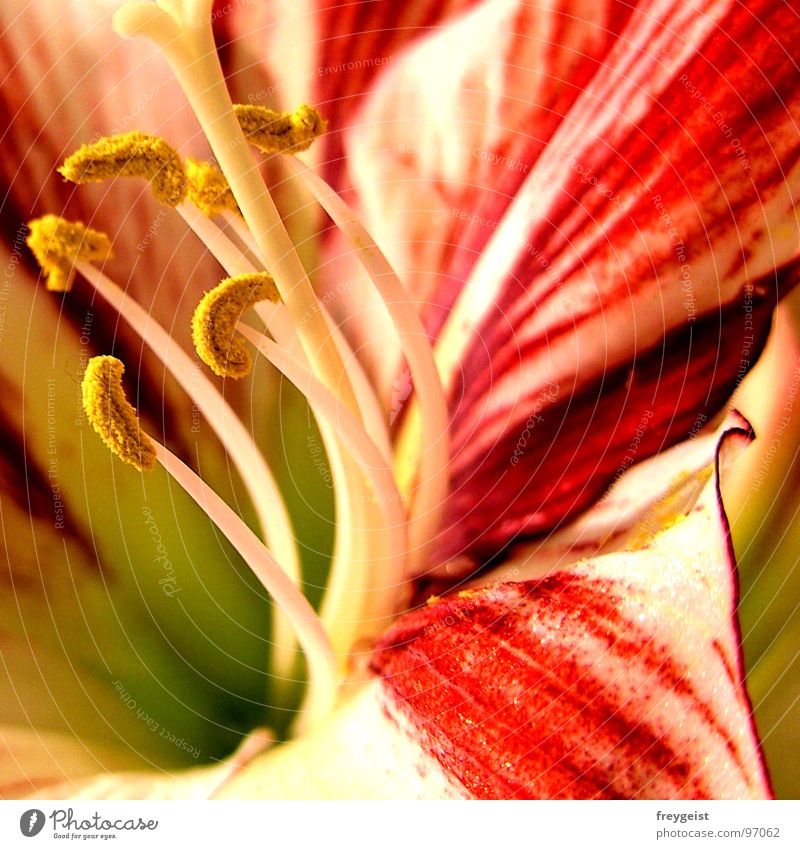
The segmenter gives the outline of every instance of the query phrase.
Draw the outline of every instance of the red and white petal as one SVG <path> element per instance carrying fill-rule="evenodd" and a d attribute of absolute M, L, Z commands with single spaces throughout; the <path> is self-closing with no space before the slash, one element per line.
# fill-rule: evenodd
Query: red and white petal
<path fill-rule="evenodd" d="M 486 44 L 508 44 L 508 23 L 482 19 L 483 30 L 499 37 L 465 38 L 451 54 L 444 34 L 417 48 L 429 70 L 458 55 L 419 86 L 420 66 L 398 65 L 370 101 L 364 115 L 384 117 L 386 130 L 370 153 L 368 133 L 353 140 L 353 152 L 362 152 L 366 177 L 357 183 L 387 251 L 420 244 L 409 286 L 437 306 L 439 318 L 429 319 L 453 415 L 452 495 L 443 536 L 442 561 L 468 550 L 483 558 L 520 534 L 542 533 L 595 500 L 613 476 L 642 415 L 656 403 L 659 416 L 640 447 L 639 459 L 684 438 L 699 415 L 710 417 L 758 356 L 776 293 L 775 270 L 796 259 L 800 243 L 795 207 L 800 188 L 800 107 L 791 45 L 800 34 L 800 21 L 786 3 L 762 0 L 750 9 L 733 0 L 688 4 L 662 0 L 626 16 L 621 34 L 591 66 L 592 74 L 543 143 L 531 128 L 493 118 L 503 99 L 492 94 Z M 515 133 L 519 146 L 505 163 L 520 162 L 523 173 L 465 186 L 450 146 L 467 137 L 466 150 L 493 150 L 485 137 Z M 452 97 L 452 86 L 470 79 L 463 122 L 471 130 L 435 137 L 430 152 L 412 153 L 404 179 L 396 179 L 400 149 L 414 151 Z M 512 468 L 510 461 L 533 415 L 539 426 L 534 445 Z M 417 123 L 397 120 L 397 98 L 403 94 Z M 459 224 L 443 238 L 434 223 L 437 215 Z M 483 6 L 461 22 L 481 18 Z M 520 121 L 513 108 L 507 121 Z"/>
<path fill-rule="evenodd" d="M 541 368 L 551 380 L 582 385 L 659 343 L 665 334 L 740 298 L 746 285 L 762 281 L 749 295 L 756 300 L 765 295 L 766 277 L 798 255 L 798 228 L 794 211 L 800 187 L 800 138 L 795 130 L 800 111 L 790 47 L 800 22 L 786 4 L 762 1 L 755 10 L 733 2 L 678 4 L 664 1 L 642 13 L 634 12 L 624 34 L 539 159 L 481 258 L 451 328 L 441 339 L 443 364 L 486 358 L 478 350 L 492 352 L 491 374 L 470 363 L 465 371 L 482 375 L 481 386 L 469 386 L 470 396 L 487 394 L 508 404 L 508 388 L 520 378 L 536 378 Z M 724 128 L 706 106 L 709 100 L 727 118 Z M 532 251 L 543 251 L 549 263 L 545 275 Z M 447 371 L 444 379 L 459 382 L 460 371 Z M 692 94 L 699 90 L 707 100 L 697 102 Z"/>
<path fill-rule="evenodd" d="M 498 584 L 437 600 L 400 620 L 380 642 L 372 666 L 384 680 L 386 709 L 404 727 L 412 727 L 421 747 L 435 756 L 444 772 L 468 793 L 481 798 L 763 798 L 771 795 L 744 685 L 739 632 L 736 617 L 737 584 L 728 528 L 719 496 L 718 470 L 697 504 L 673 518 L 673 524 L 637 550 L 609 554 L 533 581 Z M 721 464 L 727 452 L 750 437 L 747 431 L 736 428 L 723 437 Z"/>
<path fill-rule="evenodd" d="M 402 277 L 432 333 L 438 330 L 470 269 L 539 155 L 606 53 L 630 13 L 630 6 L 612 0 L 596 3 L 568 0 L 522 3 L 515 0 L 489 0 L 476 5 L 399 56 L 375 82 L 375 90 L 353 121 L 346 138 L 347 171 L 370 229 Z M 374 378 L 386 391 L 396 375 L 399 353 L 388 346 L 392 329 L 377 322 L 347 328 Z M 359 313 L 370 300 L 370 286 L 352 289 L 357 273 L 347 259 L 347 247 L 333 240 L 328 244 L 329 254 L 339 252 L 337 272 L 352 291 L 340 299 Z"/>
<path fill-rule="evenodd" d="M 348 132 L 358 121 L 358 109 L 380 74 L 396 60 L 408 46 L 435 32 L 450 29 L 459 15 L 478 4 L 481 0 L 427 0 L 411 3 L 398 3 L 391 0 L 343 2 L 339 0 L 316 0 L 316 42 L 318 66 L 314 68 L 314 99 L 332 120 L 321 154 L 328 180 L 336 187 L 346 181 L 345 140 Z"/>
<path fill-rule="evenodd" d="M 442 560 L 463 556 L 480 562 L 521 536 L 551 533 L 594 503 L 626 468 L 687 438 L 716 415 L 757 358 L 769 330 L 771 307 L 766 301 L 755 304 L 747 294 L 737 304 L 668 334 L 655 349 L 634 354 L 630 362 L 597 375 L 597 382 L 580 390 L 558 381 L 548 382 L 530 397 L 519 372 L 514 390 L 519 400 L 504 410 L 491 409 L 491 398 L 471 399 L 477 406 L 454 422 L 451 488 L 439 544 Z"/>

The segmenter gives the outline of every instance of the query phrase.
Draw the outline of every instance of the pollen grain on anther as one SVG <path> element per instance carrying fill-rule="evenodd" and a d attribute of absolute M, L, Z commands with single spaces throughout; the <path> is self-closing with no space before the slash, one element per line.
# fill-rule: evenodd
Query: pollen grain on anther
<path fill-rule="evenodd" d="M 126 398 L 122 384 L 124 365 L 121 361 L 111 356 L 96 356 L 89 361 L 82 382 L 82 395 L 84 410 L 93 427 L 110 449 L 121 459 L 141 471 L 154 469 L 157 458 L 155 448 L 150 439 L 142 430 L 135 410 Z"/>
<path fill-rule="evenodd" d="M 193 341 L 199 356 L 217 375 L 237 379 L 246 376 L 252 368 L 252 360 L 245 343 L 235 332 L 235 327 L 245 310 L 260 301 L 267 300 L 277 303 L 280 297 L 272 277 L 266 272 L 227 277 L 216 287 L 205 295 L 196 308 L 192 322 Z"/>
<path fill-rule="evenodd" d="M 85 144 L 67 158 L 58 171 L 68 180 L 75 183 L 100 182 L 120 176 L 130 176 L 143 177 L 149 181 L 153 194 L 158 201 L 173 207 L 185 200 L 188 188 L 188 181 L 183 163 L 176 150 L 163 139 L 157 136 L 134 131 L 118 135 L 104 137 L 92 143 Z"/>
<path fill-rule="evenodd" d="M 112 255 L 111 239 L 101 231 L 86 227 L 81 221 L 69 221 L 53 214 L 48 214 L 28 222 L 29 231 L 26 242 L 43 271 L 46 282 L 46 288 L 51 291 L 64 292 L 71 290 L 75 275 L 74 263 L 79 260 L 92 261 L 103 261 Z"/>
<path fill-rule="evenodd" d="M 294 112 L 279 112 L 264 106 L 249 104 L 234 104 L 234 111 L 245 135 L 254 146 L 266 153 L 297 153 L 307 150 L 315 139 L 327 130 L 327 122 L 316 108 L 303 103 Z"/>
<path fill-rule="evenodd" d="M 209 217 L 225 212 L 240 214 L 240 210 L 227 181 L 221 170 L 209 162 L 187 158 L 186 163 L 186 173 L 188 181 L 188 200 Z"/>

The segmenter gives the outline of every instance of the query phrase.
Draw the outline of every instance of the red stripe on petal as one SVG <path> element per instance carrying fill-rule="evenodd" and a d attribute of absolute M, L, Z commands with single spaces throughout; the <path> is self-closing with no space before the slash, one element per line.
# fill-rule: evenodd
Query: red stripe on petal
<path fill-rule="evenodd" d="M 592 6 L 568 1 L 552 4 L 492 0 L 482 4 L 411 49 L 383 75 L 348 139 L 348 169 L 368 216 L 370 227 L 404 278 L 408 289 L 425 305 L 432 330 L 438 329 L 445 315 L 440 310 L 450 306 L 480 252 L 542 150 L 597 69 L 631 12 L 630 3 L 603 2 Z"/>
<path fill-rule="evenodd" d="M 584 386 L 657 341 L 668 331 L 732 301 L 752 281 L 795 257 L 798 243 L 794 209 L 800 185 L 800 137 L 797 133 L 796 69 L 787 52 L 786 32 L 800 32 L 800 20 L 782 4 L 764 4 L 760 22 L 739 4 L 710 4 L 708 16 L 660 3 L 662 19 L 635 14 L 625 36 L 572 112 L 526 182 L 481 259 L 472 290 L 459 309 L 469 329 L 456 328 L 444 342 L 446 363 L 461 363 L 489 379 L 485 363 L 488 350 L 495 376 L 499 371 L 506 383 L 539 388 L 545 381 L 528 378 L 545 372 L 550 381 L 576 380 Z M 503 397 L 496 384 L 486 401 L 490 410 Z"/>
<path fill-rule="evenodd" d="M 768 332 L 772 302 L 749 295 L 738 304 L 669 335 L 657 349 L 638 355 L 624 366 L 608 370 L 593 387 L 577 391 L 568 385 L 553 384 L 540 386 L 536 395 L 518 382 L 535 378 L 525 376 L 497 390 L 491 385 L 494 365 L 485 351 L 487 375 L 464 371 L 464 392 L 455 415 L 450 495 L 440 540 L 442 562 L 461 554 L 487 559 L 518 536 L 545 533 L 592 504 L 628 467 L 694 434 L 711 419 L 755 361 Z"/>

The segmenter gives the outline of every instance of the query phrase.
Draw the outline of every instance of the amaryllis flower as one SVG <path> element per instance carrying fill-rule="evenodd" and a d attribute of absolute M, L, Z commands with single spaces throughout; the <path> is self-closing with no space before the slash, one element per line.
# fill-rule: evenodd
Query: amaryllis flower
<path fill-rule="evenodd" d="M 3 539 L 7 554 L 3 596 L 2 795 L 211 796 L 760 798 L 772 795 L 745 688 L 734 559 L 720 491 L 726 471 L 753 432 L 741 415 L 720 413 L 761 352 L 776 299 L 793 287 L 798 250 L 797 15 L 783 2 L 526 3 L 507 0 L 448 3 L 317 3 L 312 14 L 291 13 L 268 2 L 211 6 L 210 0 L 19 4 L 3 6 L 6 281 L 2 291 Z"/>

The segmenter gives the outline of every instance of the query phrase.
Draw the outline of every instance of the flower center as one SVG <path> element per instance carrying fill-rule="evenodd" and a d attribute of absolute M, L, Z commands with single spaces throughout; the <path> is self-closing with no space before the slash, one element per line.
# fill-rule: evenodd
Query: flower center
<path fill-rule="evenodd" d="M 77 184 L 123 176 L 147 178 L 157 199 L 176 210 L 230 275 L 200 301 L 193 320 L 193 341 L 202 360 L 220 377 L 241 378 L 253 364 L 245 340 L 303 393 L 318 423 L 333 474 L 337 533 L 326 593 L 319 618 L 300 591 L 300 560 L 291 520 L 273 474 L 245 428 L 207 376 L 199 380 L 192 361 L 142 307 L 92 264 L 109 256 L 111 244 L 104 234 L 50 215 L 31 223 L 30 245 L 47 276 L 48 287 L 67 291 L 77 270 L 143 338 L 206 416 L 242 477 L 259 517 L 261 539 L 164 446 L 143 433 L 121 387 L 122 364 L 110 357 L 97 357 L 87 368 L 83 389 L 86 413 L 108 446 L 140 471 L 159 462 L 209 514 L 245 558 L 281 609 L 275 625 L 273 661 L 277 674 L 289 674 L 293 656 L 293 633 L 306 653 L 311 681 L 307 709 L 311 721 L 329 708 L 347 672 L 353 646 L 370 641 L 405 604 L 411 579 L 427 567 L 447 488 L 448 430 L 447 408 L 429 341 L 396 275 L 357 217 L 319 176 L 293 156 L 325 131 L 326 123 L 317 110 L 305 105 L 290 113 L 231 103 L 211 36 L 211 0 L 160 0 L 159 4 L 131 3 L 118 10 L 114 26 L 122 35 L 145 34 L 163 50 L 191 104 L 219 164 L 186 160 L 164 140 L 135 131 L 83 146 L 65 161 L 59 172 Z M 412 461 L 400 463 L 390 429 L 392 418 L 341 331 L 318 296 L 263 180 L 251 147 L 268 156 L 286 155 L 292 182 L 309 189 L 352 247 L 394 325 L 415 396 L 414 450 L 403 444 Z M 264 325 L 259 331 L 241 319 L 251 308 Z M 403 466 L 403 487 L 397 484 Z"/>

